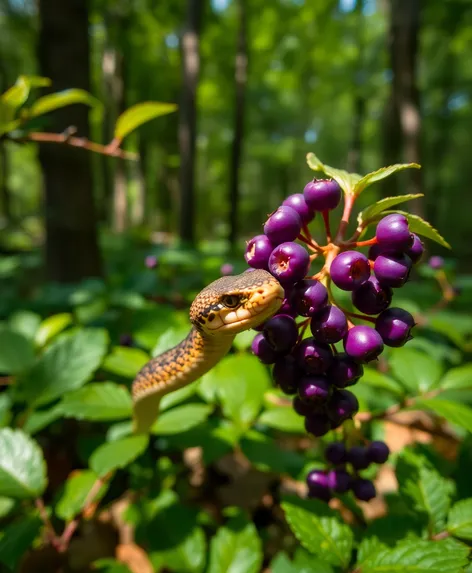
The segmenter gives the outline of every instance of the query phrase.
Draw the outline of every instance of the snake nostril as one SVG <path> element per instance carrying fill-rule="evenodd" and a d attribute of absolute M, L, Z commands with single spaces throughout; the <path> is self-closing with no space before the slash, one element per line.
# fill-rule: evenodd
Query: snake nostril
<path fill-rule="evenodd" d="M 259 289 L 257 292 L 259 293 L 257 294 L 263 294 L 264 293 L 263 289 Z"/>

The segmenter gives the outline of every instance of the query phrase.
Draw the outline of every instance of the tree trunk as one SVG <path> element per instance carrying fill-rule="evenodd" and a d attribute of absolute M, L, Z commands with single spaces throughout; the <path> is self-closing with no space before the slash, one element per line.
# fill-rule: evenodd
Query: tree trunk
<path fill-rule="evenodd" d="M 193 244 L 195 240 L 195 154 L 196 128 L 196 96 L 200 64 L 199 43 L 199 38 L 203 4 L 203 0 L 187 0 L 187 18 L 186 25 L 181 38 L 182 78 L 182 88 L 179 112 L 179 123 L 180 173 L 180 238 L 184 243 Z"/>
<path fill-rule="evenodd" d="M 402 160 L 408 163 L 412 162 L 421 163 L 421 120 L 419 94 L 417 86 L 417 69 L 420 23 L 420 0 L 390 0 L 390 17 L 391 21 L 390 36 L 390 51 L 392 74 L 392 121 L 399 124 L 402 152 Z M 407 180 L 406 191 L 410 193 L 421 193 L 423 188 L 422 174 L 420 170 L 408 170 L 405 175 Z M 413 211 L 421 215 L 423 211 L 423 205 L 421 201 L 416 201 L 411 204 Z M 395 126 L 391 125 L 393 131 Z"/>
<path fill-rule="evenodd" d="M 95 207 L 92 188 L 92 178 L 89 152 L 61 145 L 43 144 L 40 148 L 39 155 L 44 177 L 46 229 L 46 268 L 48 278 L 62 282 L 74 282 L 88 276 L 100 276 L 102 272 L 101 260 L 97 238 Z M 56 91 L 74 87 L 89 90 L 89 25 L 87 3 L 82 0 L 39 0 L 39 12 L 41 24 L 39 39 L 39 57 L 41 74 L 52 79 L 52 89 Z M 54 113 L 53 130 L 59 132 L 71 125 L 75 126 L 80 135 L 89 137 L 88 109 L 85 105 L 69 106 Z"/>
<path fill-rule="evenodd" d="M 229 193 L 229 240 L 230 248 L 233 249 L 236 245 L 238 237 L 238 219 L 240 168 L 243 147 L 244 129 L 245 93 L 247 81 L 248 50 L 247 33 L 247 21 L 246 0 L 239 0 L 237 5 L 238 11 L 239 25 L 237 43 L 235 62 L 235 99 L 233 137 L 231 153 Z"/>

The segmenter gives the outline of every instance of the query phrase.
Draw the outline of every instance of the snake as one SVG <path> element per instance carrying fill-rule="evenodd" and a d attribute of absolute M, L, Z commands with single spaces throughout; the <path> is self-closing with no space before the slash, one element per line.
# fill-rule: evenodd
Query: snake
<path fill-rule="evenodd" d="M 257 269 L 233 276 L 224 276 L 214 281 L 204 288 L 194 299 L 190 307 L 189 316 L 192 327 L 187 337 L 174 347 L 153 358 L 142 367 L 132 383 L 133 417 L 134 433 L 141 434 L 150 432 L 158 418 L 160 401 L 164 396 L 197 380 L 216 365 L 229 351 L 236 335 L 246 330 L 260 326 L 278 311 L 282 305 L 285 295 L 284 290 L 279 281 L 266 270 Z"/>

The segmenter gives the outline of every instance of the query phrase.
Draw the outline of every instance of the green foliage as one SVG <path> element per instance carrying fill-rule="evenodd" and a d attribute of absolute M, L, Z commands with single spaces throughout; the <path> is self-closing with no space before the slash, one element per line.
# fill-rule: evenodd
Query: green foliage
<path fill-rule="evenodd" d="M 94 451 L 90 458 L 90 467 L 99 477 L 103 477 L 110 472 L 119 468 L 124 468 L 142 454 L 148 444 L 148 440 L 147 436 L 133 436 L 103 444 Z"/>
<path fill-rule="evenodd" d="M 177 105 L 168 103 L 150 102 L 146 102 L 137 104 L 129 108 L 118 117 L 115 127 L 114 137 L 120 140 L 140 126 L 155 118 L 171 113 L 177 110 Z"/>

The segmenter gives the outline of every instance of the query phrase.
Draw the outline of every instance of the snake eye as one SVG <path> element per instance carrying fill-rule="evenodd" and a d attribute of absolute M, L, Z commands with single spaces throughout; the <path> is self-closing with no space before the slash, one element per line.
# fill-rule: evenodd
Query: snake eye
<path fill-rule="evenodd" d="M 240 302 L 240 297 L 239 297 L 235 295 L 227 295 L 222 298 L 222 302 L 226 307 L 230 308 L 234 308 L 238 306 Z"/>

